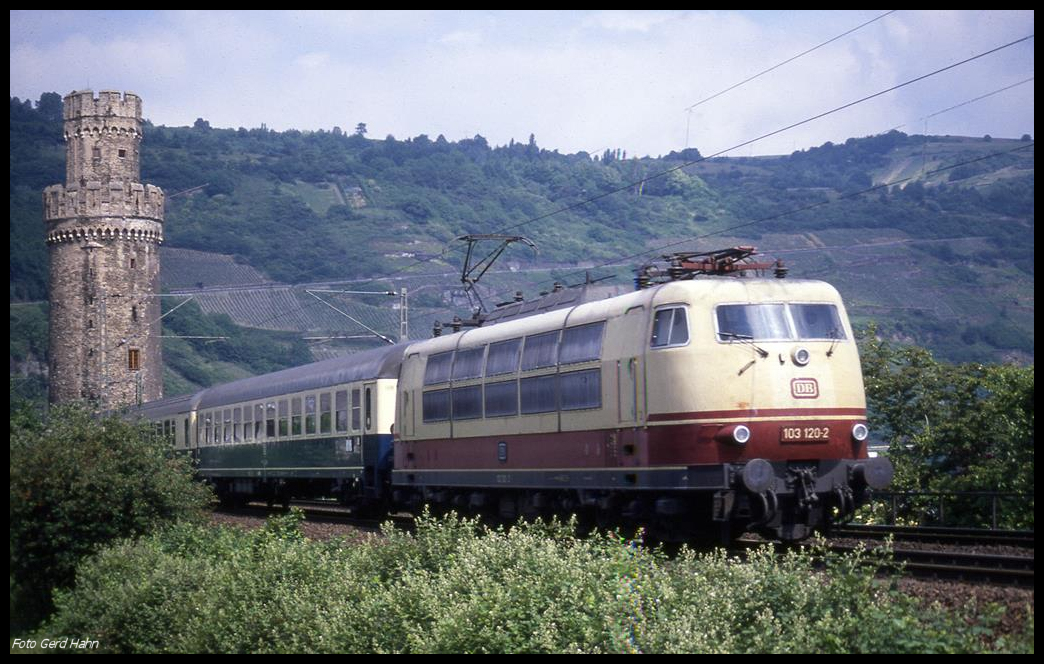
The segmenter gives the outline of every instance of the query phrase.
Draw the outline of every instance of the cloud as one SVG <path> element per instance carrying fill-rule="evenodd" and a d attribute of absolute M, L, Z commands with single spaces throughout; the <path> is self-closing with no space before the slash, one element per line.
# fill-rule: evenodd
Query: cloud
<path fill-rule="evenodd" d="M 1033 12 L 908 11 L 903 10 L 699 107 L 689 117 L 684 108 L 876 15 L 870 12 L 438 12 L 77 12 L 56 14 L 50 28 L 45 13 L 11 12 L 11 94 L 35 99 L 44 91 L 66 92 L 85 87 L 130 89 L 144 96 L 146 116 L 161 124 L 186 124 L 205 116 L 213 126 L 318 129 L 367 122 L 372 136 L 446 135 L 451 141 L 481 133 L 495 144 L 525 140 L 534 132 L 541 146 L 568 152 L 622 147 L 632 154 L 662 154 L 691 144 L 706 153 L 724 149 L 1032 32 Z M 877 132 L 901 124 L 916 128 L 918 118 L 1033 74 L 1032 42 L 743 149 L 740 154 L 778 153 Z M 1032 85 L 932 119 L 930 131 L 1017 136 L 1034 130 Z"/>

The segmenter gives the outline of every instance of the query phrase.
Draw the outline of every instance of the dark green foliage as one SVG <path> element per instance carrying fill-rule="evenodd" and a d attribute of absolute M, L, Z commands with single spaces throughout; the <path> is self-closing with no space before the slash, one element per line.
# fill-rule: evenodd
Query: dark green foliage
<path fill-rule="evenodd" d="M 97 419 L 78 406 L 52 407 L 45 420 L 30 409 L 20 409 L 11 414 L 10 453 L 10 554 L 12 625 L 30 625 L 47 613 L 53 589 L 71 587 L 75 568 L 84 558 L 117 539 L 141 535 L 182 518 L 198 515 L 211 496 L 208 488 L 192 481 L 188 459 L 174 456 L 169 442 L 147 425 L 138 426 L 115 417 Z"/>
<path fill-rule="evenodd" d="M 384 537 L 353 543 L 303 541 L 292 514 L 254 533 L 183 525 L 147 539 L 116 545 L 81 566 L 75 590 L 60 595 L 56 617 L 38 632 L 42 638 L 89 633 L 106 652 L 551 653 L 591 652 L 757 653 L 770 652 L 976 652 L 997 647 L 1032 651 L 1032 630 L 1002 643 L 987 639 L 997 615 L 985 607 L 955 615 L 922 607 L 873 576 L 879 558 L 862 553 L 826 559 L 825 569 L 817 569 L 810 551 L 793 551 L 779 557 L 766 547 L 743 563 L 720 552 L 698 555 L 686 550 L 672 558 L 617 537 L 601 535 L 579 540 L 562 524 L 519 525 L 508 531 L 483 529 L 470 520 L 420 518 L 414 535 L 385 528 Z"/>
<path fill-rule="evenodd" d="M 909 491 L 960 492 L 1006 492 L 1030 494 L 1034 492 L 1034 367 L 970 363 L 957 365 L 937 361 L 927 349 L 909 346 L 897 347 L 877 337 L 877 328 L 872 326 L 863 336 L 861 352 L 871 425 L 890 445 L 888 456 L 896 466 L 895 489 Z M 1001 526 L 1033 529 L 1033 498 L 1006 502 Z M 967 510 L 968 525 L 988 525 L 989 511 L 981 505 L 979 510 Z"/>
<path fill-rule="evenodd" d="M 260 374 L 309 363 L 313 360 L 306 343 L 299 335 L 237 326 L 224 314 L 205 315 L 196 302 L 190 302 L 169 314 L 164 320 L 165 334 L 172 336 L 193 337 L 213 337 L 209 339 L 168 339 L 164 347 L 164 364 L 197 386 L 207 386 L 229 380 L 228 376 L 215 374 L 213 363 L 220 361 L 234 363 L 252 374 Z M 164 307 L 169 308 L 175 305 L 169 300 L 164 300 Z"/>

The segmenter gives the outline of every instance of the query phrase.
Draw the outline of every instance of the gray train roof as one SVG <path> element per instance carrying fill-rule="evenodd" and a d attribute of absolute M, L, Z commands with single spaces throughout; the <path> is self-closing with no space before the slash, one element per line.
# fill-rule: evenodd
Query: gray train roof
<path fill-rule="evenodd" d="M 156 420 L 171 415 L 175 415 L 188 412 L 193 410 L 201 392 L 180 395 L 144 403 L 137 406 L 132 406 L 127 409 L 128 414 L 133 415 L 137 414 L 151 420 Z"/>
<path fill-rule="evenodd" d="M 197 408 L 202 409 L 310 390 L 321 389 L 345 383 L 382 378 L 398 378 L 403 353 L 409 344 L 405 343 L 384 347 L 267 374 L 256 376 L 202 390 Z"/>

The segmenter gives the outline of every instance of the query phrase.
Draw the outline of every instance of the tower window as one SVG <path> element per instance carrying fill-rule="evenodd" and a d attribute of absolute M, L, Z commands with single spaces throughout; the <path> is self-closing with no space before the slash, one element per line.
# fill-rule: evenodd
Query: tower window
<path fill-rule="evenodd" d="M 118 152 L 118 157 L 122 159 L 126 157 L 126 150 L 124 149 L 119 149 Z"/>
<path fill-rule="evenodd" d="M 101 149 L 95 146 L 92 150 L 92 158 L 95 160 L 101 160 Z"/>
<path fill-rule="evenodd" d="M 131 313 L 132 321 L 137 322 L 138 320 L 138 310 L 137 306 L 132 306 L 132 307 Z"/>
<path fill-rule="evenodd" d="M 136 267 L 136 259 L 134 258 L 130 258 L 130 268 L 132 269 Z"/>
<path fill-rule="evenodd" d="M 140 369 L 140 349 L 128 349 L 128 366 L 129 370 L 135 371 Z"/>

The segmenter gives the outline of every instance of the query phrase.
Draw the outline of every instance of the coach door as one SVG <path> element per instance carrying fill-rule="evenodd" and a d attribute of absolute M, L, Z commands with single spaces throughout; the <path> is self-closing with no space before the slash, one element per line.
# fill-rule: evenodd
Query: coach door
<path fill-rule="evenodd" d="M 377 485 L 377 472 L 381 451 L 381 442 L 378 436 L 377 400 L 377 386 L 375 382 L 364 383 L 361 391 L 362 443 L 364 474 L 367 490 L 374 490 Z"/>
<path fill-rule="evenodd" d="M 644 307 L 639 306 L 631 309 L 621 318 L 618 338 L 622 342 L 621 352 L 616 363 L 617 404 L 618 423 L 623 426 L 636 425 L 643 417 L 644 404 L 642 387 L 643 381 L 643 365 L 646 330 L 646 312 Z"/>

